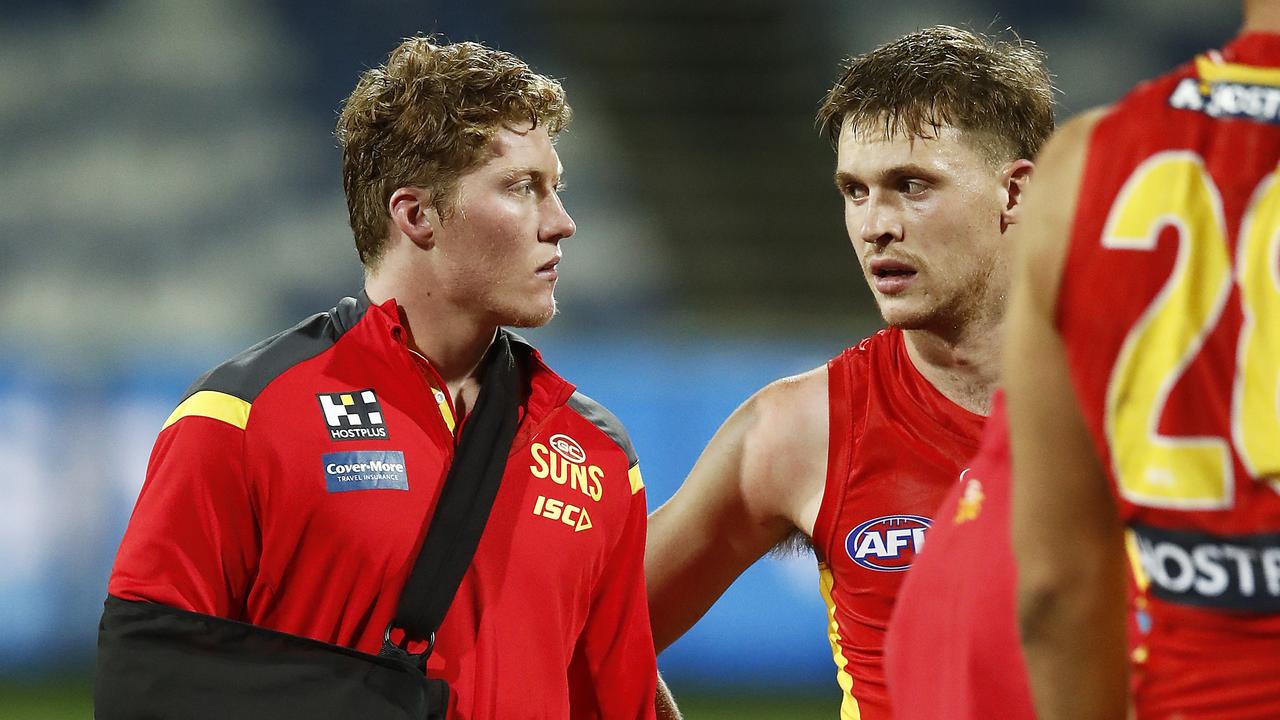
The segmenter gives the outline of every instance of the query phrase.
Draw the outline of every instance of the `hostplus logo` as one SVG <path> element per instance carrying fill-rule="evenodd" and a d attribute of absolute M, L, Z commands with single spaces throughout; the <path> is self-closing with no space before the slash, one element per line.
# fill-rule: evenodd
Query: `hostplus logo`
<path fill-rule="evenodd" d="M 387 439 L 388 435 L 382 411 L 374 390 L 369 389 L 344 393 L 321 393 L 317 395 L 331 439 L 336 440 Z"/>

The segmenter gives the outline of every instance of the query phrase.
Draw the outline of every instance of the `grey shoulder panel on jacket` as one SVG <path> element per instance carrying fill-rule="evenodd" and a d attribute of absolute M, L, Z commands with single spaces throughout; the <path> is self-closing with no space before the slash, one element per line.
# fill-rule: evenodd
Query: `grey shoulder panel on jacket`
<path fill-rule="evenodd" d="M 612 413 L 602 405 L 579 391 L 575 391 L 566 403 L 569 407 L 600 429 L 607 435 L 623 450 L 627 457 L 629 467 L 637 464 L 638 458 L 630 439 L 621 421 Z"/>
<path fill-rule="evenodd" d="M 184 399 L 200 391 L 217 391 L 251 402 L 271 382 L 292 367 L 325 351 L 362 318 L 370 305 L 362 292 L 359 297 L 347 297 L 327 312 L 315 314 L 291 328 L 260 342 L 211 370 L 194 382 L 183 395 Z"/>

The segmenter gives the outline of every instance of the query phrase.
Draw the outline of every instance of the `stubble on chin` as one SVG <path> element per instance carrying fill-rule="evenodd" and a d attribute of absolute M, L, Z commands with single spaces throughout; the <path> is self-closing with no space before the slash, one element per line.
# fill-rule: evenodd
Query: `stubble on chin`
<path fill-rule="evenodd" d="M 918 301 L 906 302 L 899 298 L 882 298 L 876 295 L 877 308 L 886 326 L 902 330 L 914 330 L 928 324 L 933 308 L 922 307 Z"/>
<path fill-rule="evenodd" d="M 924 313 L 912 314 L 899 312 L 893 313 L 886 313 L 882 312 L 881 315 L 886 326 L 905 331 L 926 329 L 931 326 L 932 315 Z"/>
<path fill-rule="evenodd" d="M 979 322 L 989 314 L 999 314 L 1002 308 L 992 305 L 990 301 L 984 302 L 985 298 L 978 298 L 961 294 L 942 300 L 934 300 L 909 307 L 881 308 L 881 314 L 887 326 L 904 331 L 924 331 L 944 337 L 955 337 L 956 333 Z"/>
<path fill-rule="evenodd" d="M 509 320 L 501 324 L 515 328 L 536 328 L 544 326 L 549 323 L 558 312 L 558 305 L 553 297 L 549 308 L 542 308 L 535 310 L 529 309 L 512 313 Z"/>

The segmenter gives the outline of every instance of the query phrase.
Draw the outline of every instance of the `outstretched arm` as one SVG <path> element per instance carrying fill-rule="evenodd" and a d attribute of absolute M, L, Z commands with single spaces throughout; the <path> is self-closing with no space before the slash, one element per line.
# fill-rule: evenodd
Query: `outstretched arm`
<path fill-rule="evenodd" d="M 645 565 L 651 618 L 656 648 L 661 652 L 690 628 L 745 569 L 798 528 L 808 532 L 804 518 L 815 514 L 825 478 L 827 435 L 826 367 L 796 377 L 780 380 L 766 387 L 738 408 L 718 430 L 678 492 L 650 516 Z"/>
<path fill-rule="evenodd" d="M 1122 529 L 1105 474 L 1097 458 L 1071 384 L 1064 346 L 1053 321 L 1057 292 L 1072 225 L 1088 139 L 1099 115 L 1090 114 L 1066 124 L 1043 151 L 1018 235 L 1019 249 L 1005 358 L 1005 385 L 1008 398 L 1014 470 L 1012 529 L 1018 566 L 1018 602 L 1019 622 L 1035 704 L 1040 718 L 1124 718 L 1126 693 L 1125 621 L 1125 573 Z"/>

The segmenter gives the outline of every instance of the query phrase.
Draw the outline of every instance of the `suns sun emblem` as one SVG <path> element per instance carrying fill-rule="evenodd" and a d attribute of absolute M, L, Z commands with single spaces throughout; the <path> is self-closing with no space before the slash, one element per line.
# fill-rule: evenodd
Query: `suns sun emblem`
<path fill-rule="evenodd" d="M 976 519 L 980 512 L 982 504 L 985 498 L 981 482 L 975 478 L 970 478 L 966 485 L 961 499 L 958 505 L 954 520 L 957 525 Z"/>

